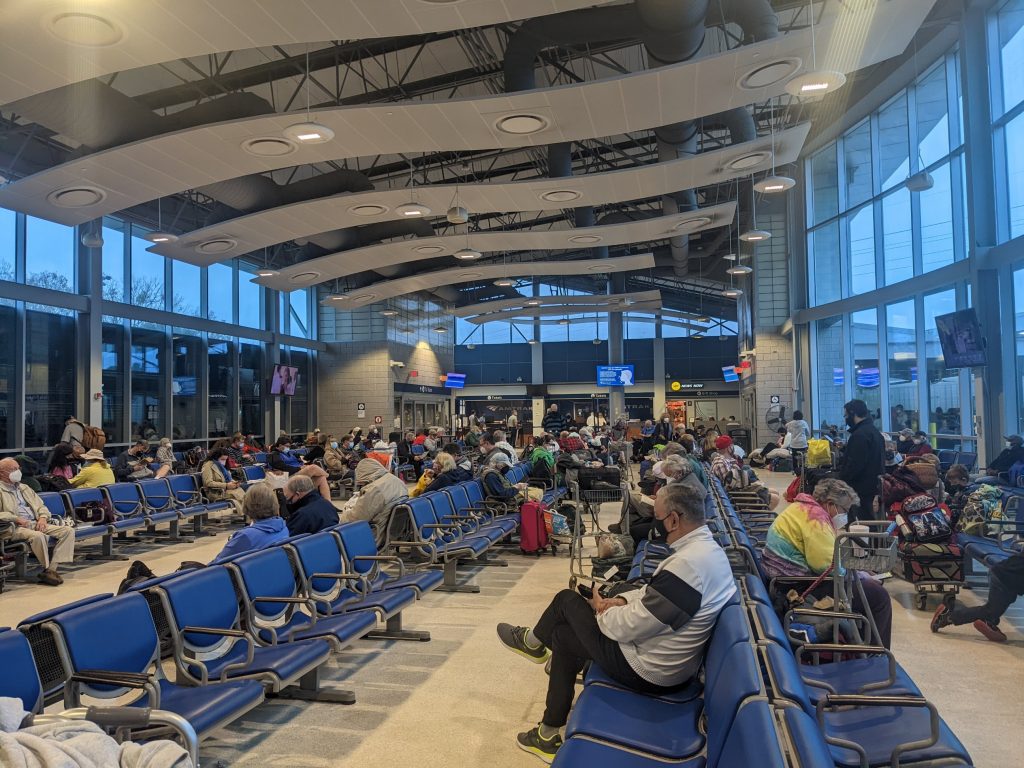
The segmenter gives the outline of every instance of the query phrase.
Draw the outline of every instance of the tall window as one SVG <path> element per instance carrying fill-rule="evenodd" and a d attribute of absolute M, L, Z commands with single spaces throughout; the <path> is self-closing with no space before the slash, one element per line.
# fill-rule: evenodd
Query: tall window
<path fill-rule="evenodd" d="M 920 193 L 920 202 L 922 271 L 927 272 L 952 263 L 954 258 L 952 193 L 949 164 L 943 164 L 931 172 L 934 182 L 933 188 Z"/>
<path fill-rule="evenodd" d="M 843 332 L 842 317 L 834 317 L 816 321 L 813 342 L 816 352 L 816 384 L 815 413 L 818 428 L 823 428 L 826 423 L 830 425 L 842 424 L 846 375 L 842 340 Z"/>
<path fill-rule="evenodd" d="M 262 303 L 262 287 L 251 281 L 256 275 L 240 264 L 237 271 L 238 289 L 238 323 L 243 326 L 253 328 L 261 328 L 263 324 L 261 311 Z"/>
<path fill-rule="evenodd" d="M 850 332 L 854 369 L 852 381 L 853 398 L 864 400 L 872 416 L 876 416 L 880 413 L 881 405 L 878 322 L 876 308 L 853 313 L 850 320 Z"/>
<path fill-rule="evenodd" d="M 165 258 L 145 250 L 152 244 L 138 236 L 133 235 L 131 239 L 131 301 L 133 305 L 161 310 L 165 308 Z"/>
<path fill-rule="evenodd" d="M 997 147 L 1004 154 L 1007 197 L 1003 211 L 1006 221 L 1005 229 L 1011 239 L 1024 234 L 1024 103 L 1024 47 L 1024 0 L 1010 0 L 1001 6 L 996 16 L 997 34 L 993 42 L 997 45 L 1000 66 L 993 79 L 994 85 L 992 97 Z"/>
<path fill-rule="evenodd" d="M 209 366 L 209 386 L 208 401 L 209 423 L 209 437 L 230 436 L 236 428 L 236 420 L 234 416 L 234 395 L 238 362 L 236 358 L 236 346 L 234 340 L 228 337 L 211 334 L 209 338 L 208 356 Z"/>
<path fill-rule="evenodd" d="M 0 306 L 0 446 L 7 448 L 15 447 L 14 442 L 15 395 L 16 377 L 20 375 L 17 369 L 15 337 L 16 333 L 16 310 L 9 306 Z"/>
<path fill-rule="evenodd" d="M 5 209 L 0 209 L 0 280 L 14 281 L 16 277 L 15 272 L 16 244 L 16 214 L 12 211 Z"/>
<path fill-rule="evenodd" d="M 923 303 L 924 340 L 925 344 L 929 403 L 927 431 L 950 434 L 961 434 L 961 407 L 959 369 L 946 369 L 946 367 L 936 328 L 935 317 L 956 311 L 956 298 L 953 289 L 924 296 Z M 959 444 L 946 438 L 941 447 L 954 447 Z"/>
<path fill-rule="evenodd" d="M 844 151 L 844 165 L 846 181 L 846 197 L 848 206 L 855 206 L 871 198 L 873 193 L 871 130 L 870 121 L 864 121 L 846 135 L 843 145 Z"/>
<path fill-rule="evenodd" d="M 881 188 L 885 190 L 902 183 L 907 177 L 910 169 L 907 97 L 905 92 L 898 96 L 882 109 L 878 115 L 879 147 L 879 161 Z"/>
<path fill-rule="evenodd" d="M 814 231 L 812 244 L 813 252 L 813 294 L 816 304 L 823 304 L 838 300 L 842 295 L 842 285 L 840 267 L 840 250 L 838 223 L 834 221 Z"/>
<path fill-rule="evenodd" d="M 920 419 L 918 407 L 918 375 L 915 308 L 913 300 L 890 305 L 886 308 L 890 415 L 890 429 L 908 428 L 919 429 Z"/>
<path fill-rule="evenodd" d="M 176 260 L 172 260 L 172 312 L 193 316 L 199 316 L 201 305 L 201 270 L 199 266 Z"/>
<path fill-rule="evenodd" d="M 102 250 L 102 266 L 103 296 L 105 300 L 124 303 L 128 300 L 125 289 L 125 246 L 126 238 L 125 231 L 127 227 L 124 223 L 114 219 L 104 219 L 102 230 L 103 243 Z"/>
<path fill-rule="evenodd" d="M 836 149 L 834 145 L 830 146 L 814 155 L 811 160 L 812 192 L 812 199 L 813 219 L 815 223 L 823 221 L 837 214 L 839 205 L 838 194 L 838 169 L 836 157 Z"/>
<path fill-rule="evenodd" d="M 848 236 L 850 260 L 850 294 L 856 295 L 873 290 L 876 286 L 875 274 L 876 270 L 874 228 L 875 230 L 873 206 L 868 205 L 853 213 L 848 220 L 849 231 Z"/>
<path fill-rule="evenodd" d="M 73 316 L 33 310 L 26 313 L 25 426 L 25 445 L 33 447 L 52 446 L 59 440 L 67 416 L 82 416 L 76 412 L 77 354 L 75 320 Z"/>
<path fill-rule="evenodd" d="M 1018 403 L 1024 403 L 1024 269 L 1018 269 L 1013 274 L 1014 316 L 1014 325 L 1015 373 Z M 1017 433 L 1024 433 L 1024 409 L 1019 409 L 1017 416 Z"/>
<path fill-rule="evenodd" d="M 102 328 L 102 383 L 103 389 L 102 412 L 102 427 L 110 436 L 113 442 L 124 442 L 127 438 L 124 427 L 125 367 L 125 328 L 122 322 L 104 322 Z"/>
<path fill-rule="evenodd" d="M 165 331 L 159 327 L 133 321 L 131 331 L 131 357 L 130 361 L 131 381 L 131 438 L 157 439 L 168 435 L 164 408 L 167 403 L 165 391 L 168 372 L 165 347 L 166 343 Z"/>
<path fill-rule="evenodd" d="M 27 216 L 26 221 L 25 270 L 27 284 L 67 292 L 74 292 L 76 288 L 75 271 L 75 260 L 76 240 L 74 228 Z"/>
<path fill-rule="evenodd" d="M 261 434 L 263 430 L 263 404 L 262 400 L 263 386 L 263 356 L 262 345 L 254 341 L 241 340 L 240 344 L 239 365 L 239 402 L 240 420 L 239 429 L 246 433 Z"/>
<path fill-rule="evenodd" d="M 883 237 L 883 248 L 886 284 L 893 284 L 911 278 L 914 273 L 910 194 L 904 187 L 882 199 Z"/>
<path fill-rule="evenodd" d="M 201 369 L 205 362 L 203 341 L 199 332 L 188 329 L 174 328 L 172 339 L 173 369 L 172 392 L 173 414 L 172 418 L 174 439 L 188 439 L 201 438 L 201 420 L 204 402 L 200 399 Z"/>
<path fill-rule="evenodd" d="M 218 263 L 210 265 L 207 269 L 208 275 L 208 319 L 231 323 L 234 322 L 234 271 L 231 263 Z M 257 302 L 256 311 L 258 316 L 259 307 Z"/>

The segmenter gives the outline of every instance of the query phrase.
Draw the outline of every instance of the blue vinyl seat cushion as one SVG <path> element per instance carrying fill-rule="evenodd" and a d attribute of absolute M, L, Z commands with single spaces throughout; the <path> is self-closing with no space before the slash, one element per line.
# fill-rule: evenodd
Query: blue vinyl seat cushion
<path fill-rule="evenodd" d="M 229 671 L 227 677 L 247 677 L 256 674 L 271 674 L 282 680 L 293 679 L 327 660 L 331 652 L 331 647 L 326 640 L 309 639 L 275 646 L 255 647 L 253 661 L 245 666 Z M 234 644 L 228 652 L 216 659 L 203 660 L 211 680 L 218 678 L 226 667 L 245 660 L 247 652 L 247 642 L 241 641 Z M 196 667 L 189 665 L 191 670 L 198 677 L 199 673 Z"/>
<path fill-rule="evenodd" d="M 160 708 L 180 715 L 190 723 L 200 736 L 232 720 L 261 703 L 264 697 L 263 686 L 256 680 L 247 680 L 212 684 L 199 687 L 176 686 L 165 679 L 159 682 L 160 692 Z M 145 706 L 146 702 L 144 698 L 132 706 Z"/>
<path fill-rule="evenodd" d="M 865 685 L 887 680 L 889 672 L 888 660 L 884 655 L 850 659 L 841 662 L 816 665 L 804 664 L 799 666 L 801 676 L 805 683 L 808 696 L 812 705 L 816 705 L 819 700 L 829 693 L 828 689 L 812 685 L 808 681 L 818 681 L 826 683 L 838 694 L 858 694 Z M 863 693 L 878 695 L 906 695 L 921 696 L 921 691 L 902 667 L 897 664 L 894 684 L 883 689 L 868 690 Z"/>
<path fill-rule="evenodd" d="M 683 687 L 654 697 L 656 698 L 674 703 L 684 703 L 695 699 L 701 696 L 703 687 L 699 680 L 693 678 Z M 595 684 L 615 688 L 626 689 L 623 685 L 611 678 L 596 662 L 592 662 L 589 667 L 584 680 L 584 686 Z"/>
<path fill-rule="evenodd" d="M 5 671 L 0 677 L 0 697 L 19 699 L 26 711 L 35 713 L 41 709 L 42 686 L 37 671 L 28 639 L 22 632 L 15 630 L 0 631 L 0 666 Z"/>
<path fill-rule="evenodd" d="M 870 767 L 890 765 L 892 749 L 899 744 L 926 738 L 930 731 L 928 710 L 924 708 L 898 707 L 859 707 L 825 714 L 826 736 L 842 738 L 857 743 L 865 749 Z M 942 719 L 939 720 L 939 740 L 930 747 L 903 753 L 901 761 L 905 766 L 918 762 L 937 761 L 945 759 L 959 759 L 970 764 L 970 758 L 966 749 Z M 838 768 L 860 768 L 862 762 L 855 751 L 830 744 L 833 758 Z"/>
<path fill-rule="evenodd" d="M 620 748 L 613 745 L 594 741 L 587 738 L 574 737 L 567 740 L 558 750 L 552 764 L 552 768 L 665 768 L 669 766 L 676 768 L 705 768 L 706 762 L 703 757 L 695 757 L 686 761 L 669 763 Z"/>
<path fill-rule="evenodd" d="M 424 570 L 405 574 L 389 580 L 383 573 L 379 574 L 372 584 L 374 591 L 400 590 L 409 587 L 416 589 L 420 594 L 424 594 L 434 589 L 442 584 L 444 576 L 442 571 L 436 570 Z"/>

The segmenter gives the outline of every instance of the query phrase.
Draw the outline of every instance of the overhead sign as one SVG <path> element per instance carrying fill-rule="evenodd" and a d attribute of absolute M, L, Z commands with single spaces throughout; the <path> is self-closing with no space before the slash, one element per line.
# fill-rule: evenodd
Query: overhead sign
<path fill-rule="evenodd" d="M 445 388 L 424 385 L 397 382 L 393 385 L 395 392 L 405 392 L 419 394 L 447 395 Z"/>
<path fill-rule="evenodd" d="M 723 377 L 725 382 L 738 382 L 740 379 L 735 366 L 722 366 Z"/>
<path fill-rule="evenodd" d="M 770 395 L 770 405 L 777 405 L 781 403 L 781 397 L 778 395 Z"/>
<path fill-rule="evenodd" d="M 465 388 L 466 378 L 466 374 L 462 373 L 454 373 L 448 372 L 445 378 L 445 387 L 452 389 L 460 389 Z"/>
<path fill-rule="evenodd" d="M 681 383 L 677 381 L 672 381 L 671 386 L 672 391 L 680 391 L 682 387 Z"/>

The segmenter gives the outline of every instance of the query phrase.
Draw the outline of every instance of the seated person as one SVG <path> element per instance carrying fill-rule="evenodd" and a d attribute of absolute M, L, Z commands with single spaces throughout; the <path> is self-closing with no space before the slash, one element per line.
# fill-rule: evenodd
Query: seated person
<path fill-rule="evenodd" d="M 152 478 L 155 474 L 149 467 L 145 455 L 148 445 L 146 441 L 139 439 L 116 457 L 112 465 L 112 470 L 117 482 L 129 482 L 142 479 Z"/>
<path fill-rule="evenodd" d="M 227 500 L 234 506 L 236 512 L 241 512 L 245 494 L 241 487 L 241 483 L 234 480 L 227 466 L 228 455 L 225 449 L 215 449 L 208 454 L 206 460 L 202 466 L 201 473 L 202 488 L 207 498 L 212 501 Z"/>
<path fill-rule="evenodd" d="M 563 742 L 558 730 L 565 725 L 575 694 L 576 678 L 588 661 L 593 661 L 619 684 L 653 696 L 680 688 L 698 674 L 707 641 L 720 611 L 737 589 L 725 551 L 716 543 L 705 524 L 704 505 L 690 488 L 676 484 L 660 491 L 655 501 L 655 526 L 672 551 L 657 567 L 649 583 L 616 598 L 604 598 L 597 594 L 589 601 L 573 590 L 563 590 L 556 595 L 532 629 L 501 623 L 497 628 L 499 639 L 507 648 L 541 665 L 551 658 L 545 712 L 539 726 L 517 736 L 517 746 L 550 762 Z"/>
<path fill-rule="evenodd" d="M 989 568 L 989 590 L 987 600 L 983 605 L 972 607 L 957 604 L 954 593 L 947 594 L 943 602 L 936 611 L 931 623 L 931 632 L 937 632 L 943 627 L 971 623 L 977 631 L 993 642 L 1006 643 L 1008 638 L 998 626 L 1000 618 L 1024 591 L 1024 553 L 1015 553 Z"/>
<path fill-rule="evenodd" d="M 495 430 L 493 434 L 493 439 L 495 447 L 507 453 L 514 463 L 518 456 L 516 449 L 507 441 L 507 437 L 505 432 L 500 430 Z"/>
<path fill-rule="evenodd" d="M 75 475 L 75 459 L 74 446 L 70 443 L 58 443 L 55 447 L 49 459 L 48 466 L 48 474 L 61 477 L 69 481 Z"/>
<path fill-rule="evenodd" d="M 80 456 L 83 462 L 82 470 L 68 482 L 75 488 L 98 488 L 102 486 L 115 483 L 115 479 L 112 469 L 105 459 L 102 451 L 98 449 L 91 449 Z"/>
<path fill-rule="evenodd" d="M 314 487 L 314 483 L 309 477 L 302 475 L 295 475 L 288 480 L 283 490 L 283 494 L 289 514 L 286 520 L 289 535 L 293 536 L 306 533 L 314 533 L 337 526 L 339 522 L 338 510 L 328 499 L 324 499 Z"/>
<path fill-rule="evenodd" d="M 14 528 L 8 535 L 11 542 L 26 542 L 44 569 L 37 577 L 39 582 L 51 586 L 58 586 L 64 582 L 57 572 L 58 564 L 72 562 L 75 542 L 75 529 L 71 526 L 50 525 L 50 512 L 37 494 L 29 487 L 22 483 L 22 472 L 17 462 L 11 457 L 0 459 L 0 522 L 12 523 Z M 55 543 L 51 556 L 49 548 L 51 538 Z"/>
<path fill-rule="evenodd" d="M 423 492 L 430 492 L 473 479 L 471 473 L 457 466 L 454 457 L 447 453 L 442 451 L 435 456 L 433 467 L 425 472 L 431 479 Z"/>
<path fill-rule="evenodd" d="M 231 535 L 222 550 L 209 564 L 214 565 L 241 554 L 261 550 L 281 542 L 288 538 L 288 531 L 284 521 L 279 515 L 279 503 L 274 490 L 264 483 L 255 484 L 245 495 L 241 510 L 249 524 Z"/>
<path fill-rule="evenodd" d="M 912 443 L 912 447 L 909 452 L 904 454 L 906 457 L 921 456 L 932 453 L 933 449 L 927 440 L 927 434 L 923 431 L 919 430 L 913 434 Z"/>
<path fill-rule="evenodd" d="M 986 475 L 994 477 L 1007 474 L 1012 466 L 1019 462 L 1024 462 L 1024 437 L 1017 435 L 1004 436 L 1007 445 L 988 466 L 985 470 Z"/>
<path fill-rule="evenodd" d="M 273 446 L 268 457 L 268 466 L 279 472 L 285 472 L 290 475 L 297 473 L 303 466 L 299 458 L 292 454 L 290 444 L 287 438 L 281 437 Z"/>
<path fill-rule="evenodd" d="M 156 453 L 156 462 L 160 465 L 156 475 L 158 477 L 164 477 L 172 471 L 175 459 L 174 459 L 172 442 L 169 438 L 165 437 L 160 440 Z"/>
<path fill-rule="evenodd" d="M 252 464 L 253 460 L 251 454 L 247 453 L 245 449 L 245 441 L 244 436 L 239 432 L 235 432 L 230 443 L 226 448 L 229 458 L 239 467 Z"/>
<path fill-rule="evenodd" d="M 373 529 L 379 547 L 385 542 L 390 514 L 395 506 L 409 497 L 407 486 L 401 479 L 390 473 L 378 462 L 372 459 L 362 459 L 355 469 L 356 496 L 347 503 L 340 516 L 341 523 L 363 520 L 368 521 Z"/>
<path fill-rule="evenodd" d="M 521 493 L 525 493 L 526 484 L 513 485 L 503 476 L 511 467 L 511 461 L 502 451 L 495 451 L 482 471 L 480 477 L 484 490 L 485 496 L 488 501 L 510 501 L 518 499 Z"/>
<path fill-rule="evenodd" d="M 851 507 L 859 504 L 859 497 L 851 487 L 842 481 L 834 479 L 823 479 L 816 484 L 812 495 L 800 494 L 776 517 L 768 531 L 762 558 L 763 569 L 769 578 L 801 577 L 821 575 L 832 565 L 837 529 L 835 518 L 848 515 Z M 856 597 L 853 602 L 854 610 L 865 614 L 865 608 L 871 612 L 885 648 L 890 648 L 892 623 L 892 607 L 890 598 L 883 585 L 868 574 L 861 572 L 860 577 L 868 604 L 864 607 Z M 827 582 L 820 589 L 823 596 L 831 585 Z"/>
<path fill-rule="evenodd" d="M 468 457 L 463 455 L 461 446 L 456 442 L 446 444 L 441 451 L 448 454 L 455 458 L 456 466 L 463 469 L 472 476 L 472 462 Z"/>
<path fill-rule="evenodd" d="M 535 445 L 529 454 L 529 460 L 531 464 L 530 477 L 534 479 L 549 481 L 553 479 L 555 475 L 555 460 L 553 454 L 543 445 Z"/>
<path fill-rule="evenodd" d="M 586 448 L 578 433 L 571 433 L 567 431 L 562 431 L 558 443 L 559 447 L 561 451 L 569 453 L 576 451 L 584 451 Z"/>
<path fill-rule="evenodd" d="M 303 462 L 307 464 L 311 464 L 324 458 L 326 446 L 328 445 L 328 435 L 320 433 L 316 437 L 316 441 L 314 445 L 309 447 L 305 455 L 301 457 Z"/>

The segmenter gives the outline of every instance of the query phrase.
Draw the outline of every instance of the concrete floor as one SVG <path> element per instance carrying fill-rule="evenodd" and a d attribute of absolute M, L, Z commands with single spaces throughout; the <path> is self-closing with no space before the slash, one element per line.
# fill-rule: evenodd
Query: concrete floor
<path fill-rule="evenodd" d="M 406 627 L 431 631 L 431 643 L 361 641 L 332 659 L 324 677 L 326 684 L 355 690 L 359 701 L 353 706 L 270 701 L 203 744 L 203 765 L 314 767 L 376 765 L 459 768 L 527 768 L 540 762 L 515 748 L 515 733 L 540 719 L 546 679 L 542 669 L 503 651 L 497 644 L 494 627 L 499 621 L 531 625 L 554 592 L 568 584 L 569 561 L 565 554 L 534 559 L 511 553 L 508 567 L 466 571 L 482 589 L 480 594 L 430 594 L 406 613 Z M 893 650 L 899 660 L 971 752 L 978 768 L 1001 768 L 1021 764 L 1024 734 L 1020 727 L 1021 692 L 1024 684 L 1024 600 L 1017 602 L 1002 624 L 1011 641 L 1004 646 L 988 642 L 971 627 L 949 628 L 935 636 L 927 628 L 931 614 L 914 610 L 911 587 L 894 579 L 886 584 L 896 603 Z M 116 590 L 127 562 L 83 564 L 65 574 L 66 583 L 60 588 L 14 584 L 0 598 L 0 625 L 13 625 L 27 615 L 100 592 Z M 194 543 L 144 549 L 134 553 L 160 575 L 174 569 L 184 559 L 207 561 L 223 546 L 226 534 Z M 790 477 L 765 475 L 772 487 L 785 487 Z M 969 604 L 984 598 L 984 589 L 963 594 Z"/>

